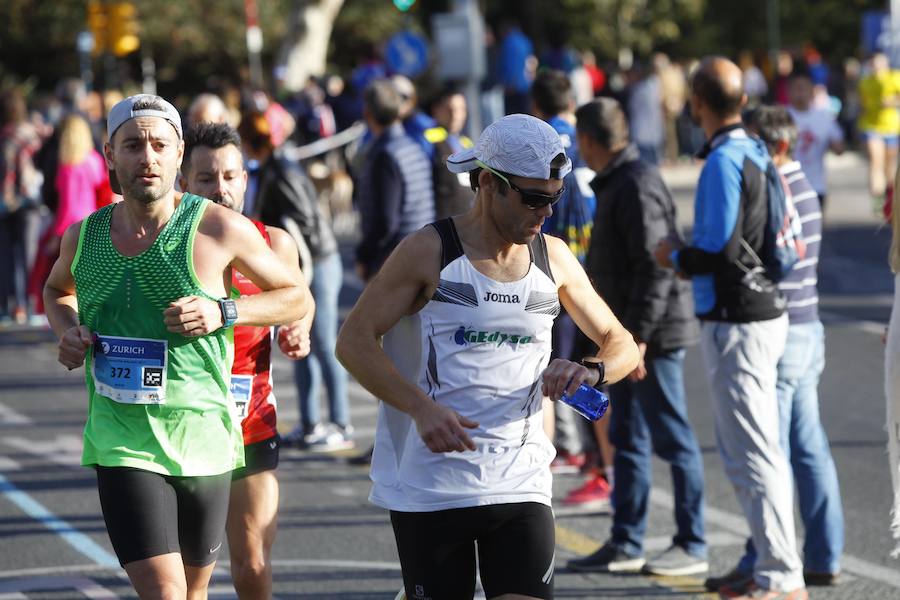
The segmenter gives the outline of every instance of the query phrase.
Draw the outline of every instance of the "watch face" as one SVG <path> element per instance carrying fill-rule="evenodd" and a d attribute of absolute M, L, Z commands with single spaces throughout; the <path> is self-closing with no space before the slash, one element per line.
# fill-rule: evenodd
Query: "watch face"
<path fill-rule="evenodd" d="M 236 320 L 238 316 L 237 312 L 236 305 L 233 301 L 227 301 L 223 303 L 224 307 L 224 311 L 225 315 L 228 320 Z"/>

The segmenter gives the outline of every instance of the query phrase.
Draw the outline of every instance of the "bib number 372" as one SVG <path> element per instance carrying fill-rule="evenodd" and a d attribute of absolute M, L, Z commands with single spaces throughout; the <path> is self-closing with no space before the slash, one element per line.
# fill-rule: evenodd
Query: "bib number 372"
<path fill-rule="evenodd" d="M 135 404 L 164 404 L 166 400 L 165 394 L 167 350 L 167 342 L 163 340 L 97 335 L 93 347 L 92 372 L 96 391 L 100 394 L 120 403 Z"/>

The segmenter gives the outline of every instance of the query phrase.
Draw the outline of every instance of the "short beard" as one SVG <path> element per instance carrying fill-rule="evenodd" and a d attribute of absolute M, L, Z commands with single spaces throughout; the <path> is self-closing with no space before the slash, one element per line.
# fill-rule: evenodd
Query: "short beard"
<path fill-rule="evenodd" d="M 124 198 L 139 202 L 145 205 L 149 205 L 164 198 L 170 192 L 174 189 L 174 179 L 170 182 L 164 180 L 161 176 L 160 181 L 160 186 L 149 188 L 132 181 L 130 185 L 125 185 L 120 181 Z"/>

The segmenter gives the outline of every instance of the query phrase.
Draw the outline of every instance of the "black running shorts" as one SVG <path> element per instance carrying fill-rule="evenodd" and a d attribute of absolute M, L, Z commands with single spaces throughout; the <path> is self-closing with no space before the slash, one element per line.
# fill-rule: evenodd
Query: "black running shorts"
<path fill-rule="evenodd" d="M 235 481 L 254 474 L 270 470 L 274 470 L 278 467 L 280 446 L 280 436 L 276 435 L 270 438 L 244 446 L 245 462 L 245 466 L 237 469 L 232 472 L 232 480 Z"/>
<path fill-rule="evenodd" d="M 101 505 L 109 536 L 120 563 L 124 565 L 131 562 L 173 552 L 180 552 L 185 565 L 201 567 L 215 562 L 223 542 L 231 482 L 231 472 L 213 476 L 183 477 L 168 476 L 133 468 L 96 466 Z"/>
<path fill-rule="evenodd" d="M 546 599 L 553 598 L 553 585 L 555 541 L 554 517 L 549 506 L 528 502 L 492 505 L 418 513 L 391 511 L 391 518 L 399 553 L 406 595 L 410 599 L 454 600 L 471 599 L 475 590 L 476 544 L 481 578 L 486 596 L 490 598 L 505 594 L 517 594 Z"/>

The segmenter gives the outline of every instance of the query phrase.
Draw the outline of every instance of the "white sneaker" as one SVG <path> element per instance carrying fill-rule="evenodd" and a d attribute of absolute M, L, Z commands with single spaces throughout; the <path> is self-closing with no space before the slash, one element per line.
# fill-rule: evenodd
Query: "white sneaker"
<path fill-rule="evenodd" d="M 662 576 L 682 576 L 693 575 L 707 572 L 709 567 L 707 560 L 690 554 L 683 548 L 673 544 L 667 549 L 648 560 L 643 569 L 644 573 Z"/>
<path fill-rule="evenodd" d="M 308 450 L 312 452 L 330 452 L 351 449 L 355 446 L 352 440 L 352 426 L 341 427 L 335 424 L 326 424 L 328 425 L 317 424 L 314 428 L 312 432 L 305 437 L 305 442 Z"/>

